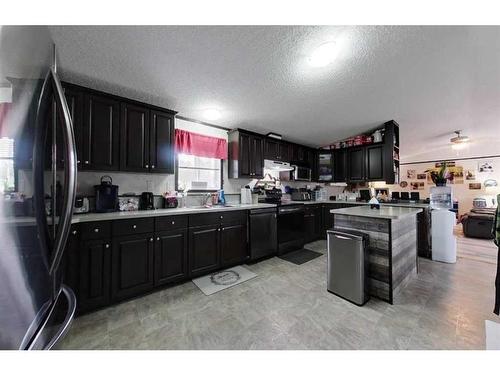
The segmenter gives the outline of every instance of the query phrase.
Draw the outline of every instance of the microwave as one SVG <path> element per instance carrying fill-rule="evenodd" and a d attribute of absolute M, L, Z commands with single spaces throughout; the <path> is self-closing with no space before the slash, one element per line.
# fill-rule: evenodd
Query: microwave
<path fill-rule="evenodd" d="M 311 168 L 303 167 L 295 165 L 294 164 L 293 176 L 293 180 L 298 181 L 311 181 L 311 176 L 312 172 Z"/>

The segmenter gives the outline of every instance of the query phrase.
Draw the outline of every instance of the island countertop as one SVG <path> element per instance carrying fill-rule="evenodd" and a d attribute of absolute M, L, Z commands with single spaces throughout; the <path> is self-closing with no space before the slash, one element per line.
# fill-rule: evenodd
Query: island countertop
<path fill-rule="evenodd" d="M 335 209 L 329 210 L 333 214 L 337 214 L 350 215 L 354 216 L 375 218 L 384 219 L 389 219 L 391 220 L 405 218 L 405 217 L 415 215 L 423 211 L 423 208 L 416 208 L 393 206 L 380 206 L 380 209 L 372 209 L 368 206 L 358 206 L 354 207 Z"/>

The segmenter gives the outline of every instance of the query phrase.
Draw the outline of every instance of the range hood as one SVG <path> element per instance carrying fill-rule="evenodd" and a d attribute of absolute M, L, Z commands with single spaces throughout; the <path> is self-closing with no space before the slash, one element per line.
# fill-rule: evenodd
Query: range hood
<path fill-rule="evenodd" d="M 294 169 L 289 163 L 278 161 L 268 160 L 264 160 L 264 169 L 266 169 L 280 172 L 289 171 L 293 171 Z"/>

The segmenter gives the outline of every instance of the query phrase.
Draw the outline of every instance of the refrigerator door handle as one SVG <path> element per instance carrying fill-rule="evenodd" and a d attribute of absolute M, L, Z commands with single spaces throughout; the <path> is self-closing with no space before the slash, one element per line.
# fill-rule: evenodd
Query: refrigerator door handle
<path fill-rule="evenodd" d="M 70 230 L 76 191 L 76 177 L 77 171 L 76 150 L 72 120 L 60 81 L 53 67 L 50 72 L 54 89 L 55 98 L 58 110 L 58 114 L 62 124 L 64 140 L 66 145 L 65 161 L 66 167 L 64 170 L 64 200 L 58 224 L 57 234 L 54 243 L 54 250 L 49 270 L 50 275 L 55 273 L 61 261 L 64 252 L 65 246 Z"/>
<path fill-rule="evenodd" d="M 31 342 L 27 350 L 35 350 L 37 349 L 50 350 L 65 336 L 69 329 L 73 320 L 76 310 L 76 298 L 74 292 L 70 288 L 63 284 L 62 285 L 59 294 L 56 300 L 52 305 L 51 311 L 47 315 L 44 322 L 40 327 L 37 334 Z M 47 344 L 42 347 L 40 341 L 43 335 L 43 332 L 56 309 L 57 301 L 61 296 L 63 293 L 67 300 L 68 308 L 64 321 L 60 325 L 57 331 Z"/>

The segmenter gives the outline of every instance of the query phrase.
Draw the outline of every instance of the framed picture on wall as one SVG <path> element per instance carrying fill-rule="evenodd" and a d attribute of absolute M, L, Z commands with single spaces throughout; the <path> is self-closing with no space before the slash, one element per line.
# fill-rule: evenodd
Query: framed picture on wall
<path fill-rule="evenodd" d="M 410 185 L 412 190 L 424 190 L 425 185 L 424 182 L 411 182 Z"/>
<path fill-rule="evenodd" d="M 494 172 L 494 169 L 491 161 L 482 161 L 478 163 L 478 172 L 481 173 L 490 173 Z"/>
<path fill-rule="evenodd" d="M 469 189 L 472 190 L 481 190 L 482 186 L 482 184 L 480 183 L 469 183 Z"/>
<path fill-rule="evenodd" d="M 475 171 L 470 169 L 465 171 L 465 179 L 470 181 L 471 180 L 475 180 L 476 178 Z"/>
<path fill-rule="evenodd" d="M 407 179 L 415 179 L 417 174 L 416 171 L 417 170 L 412 169 L 408 169 L 407 172 Z"/>
<path fill-rule="evenodd" d="M 420 180 L 426 180 L 427 178 L 427 174 L 425 173 L 419 173 L 421 174 L 417 174 L 417 179 Z"/>

